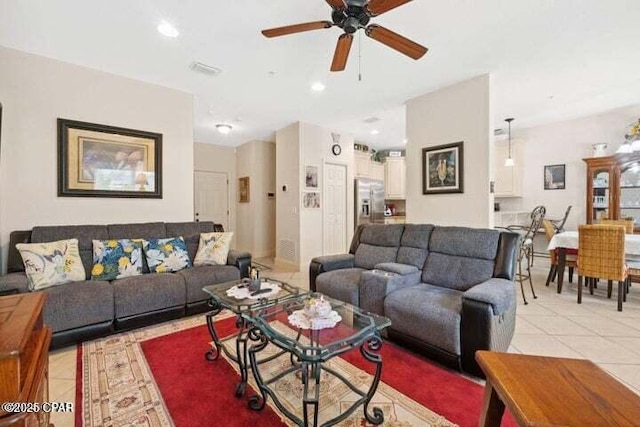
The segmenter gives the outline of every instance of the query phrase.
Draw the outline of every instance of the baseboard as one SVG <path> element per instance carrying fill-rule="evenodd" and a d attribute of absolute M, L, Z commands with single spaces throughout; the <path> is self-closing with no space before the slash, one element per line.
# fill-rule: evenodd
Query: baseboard
<path fill-rule="evenodd" d="M 276 257 L 274 260 L 275 267 L 280 269 L 284 268 L 296 272 L 300 271 L 299 266 L 299 265 L 291 261 Z"/>
<path fill-rule="evenodd" d="M 268 251 L 264 252 L 252 252 L 252 257 L 253 259 L 262 258 L 274 258 L 275 256 L 275 251 Z"/>

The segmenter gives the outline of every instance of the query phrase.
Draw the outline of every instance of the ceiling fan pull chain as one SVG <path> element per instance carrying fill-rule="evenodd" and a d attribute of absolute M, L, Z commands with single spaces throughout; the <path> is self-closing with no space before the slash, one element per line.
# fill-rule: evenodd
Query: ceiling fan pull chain
<path fill-rule="evenodd" d="M 358 56 L 359 54 L 358 63 L 358 81 L 360 82 L 362 81 L 361 66 L 361 48 L 362 34 L 361 31 L 358 35 Z"/>

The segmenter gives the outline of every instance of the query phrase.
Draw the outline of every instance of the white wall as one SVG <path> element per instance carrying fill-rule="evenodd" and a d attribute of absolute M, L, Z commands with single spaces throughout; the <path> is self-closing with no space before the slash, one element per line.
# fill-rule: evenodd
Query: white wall
<path fill-rule="evenodd" d="M 229 180 L 229 197 L 228 201 L 229 211 L 229 231 L 237 231 L 236 209 L 237 193 L 236 156 L 236 149 L 231 147 L 227 147 L 204 143 L 196 143 L 194 146 L 194 167 L 195 171 L 226 173 Z M 233 238 L 233 248 L 237 247 L 237 238 Z"/>
<path fill-rule="evenodd" d="M 6 263 L 9 234 L 12 230 L 28 229 L 36 225 L 72 224 L 98 224 L 151 221 L 187 221 L 193 218 L 193 104 L 191 95 L 181 92 L 53 60 L 0 47 L 0 101 L 4 106 L 0 168 L 0 239 L 2 251 L 2 272 Z M 57 117 L 155 132 L 163 134 L 163 199 L 82 198 L 57 196 Z"/>
<path fill-rule="evenodd" d="M 297 269 L 300 262 L 300 179 L 301 174 L 300 167 L 300 123 L 295 123 L 276 132 L 276 256 L 275 261 L 279 264 L 283 264 Z M 290 255 L 283 250 L 285 245 L 294 245 L 294 253 Z M 286 192 L 282 189 L 286 185 Z"/>
<path fill-rule="evenodd" d="M 277 201 L 276 216 L 277 220 L 276 235 L 276 261 L 302 271 L 307 269 L 312 258 L 323 255 L 324 251 L 323 245 L 324 183 L 323 171 L 325 163 L 341 164 L 347 166 L 347 248 L 353 234 L 354 225 L 353 172 L 353 136 L 342 134 L 340 140 L 342 152 L 339 156 L 332 155 L 331 148 L 334 143 L 331 135 L 332 131 L 318 126 L 305 123 L 296 123 L 276 132 L 276 173 Z M 305 166 L 318 166 L 318 189 L 321 193 L 321 209 L 302 209 L 302 192 L 305 188 Z M 296 259 L 283 258 L 280 245 L 284 239 L 296 242 Z M 282 191 L 283 184 L 288 186 L 287 192 Z"/>
<path fill-rule="evenodd" d="M 491 168 L 493 149 L 491 143 L 493 130 L 491 112 L 490 89 L 490 76 L 486 74 L 441 90 L 407 101 L 407 195 L 406 200 L 407 222 L 478 227 L 491 227 L 493 223 L 493 196 L 490 192 Z M 464 193 L 428 195 L 422 195 L 422 148 L 452 143 L 464 140 Z"/>
<path fill-rule="evenodd" d="M 623 142 L 625 133 L 629 131 L 630 125 L 637 121 L 640 116 L 640 104 L 610 111 L 599 115 L 523 129 L 512 129 L 512 138 L 516 140 L 523 152 L 522 171 L 523 188 L 521 198 L 501 198 L 495 200 L 501 202 L 501 211 L 520 210 L 531 210 L 538 205 L 544 205 L 547 209 L 547 217 L 561 217 L 569 204 L 573 206 L 565 228 L 576 230 L 578 224 L 586 223 L 586 165 L 582 159 L 593 155 L 592 144 L 604 142 L 608 144 L 607 154 L 614 154 L 619 145 Z M 566 190 L 544 190 L 544 165 L 566 164 Z"/>
<path fill-rule="evenodd" d="M 268 193 L 276 194 L 276 146 L 274 142 L 258 141 L 251 141 L 237 148 L 237 171 L 238 177 L 250 177 L 250 198 L 249 203 L 237 203 L 237 248 L 251 252 L 254 258 L 266 257 L 275 255 L 276 199 L 268 197 Z"/>

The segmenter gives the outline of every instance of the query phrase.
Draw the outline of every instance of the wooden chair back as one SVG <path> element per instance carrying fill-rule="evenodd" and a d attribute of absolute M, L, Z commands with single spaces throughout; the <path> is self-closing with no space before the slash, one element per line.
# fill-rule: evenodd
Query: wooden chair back
<path fill-rule="evenodd" d="M 597 223 L 600 225 L 621 225 L 625 227 L 625 230 L 626 234 L 634 234 L 634 221 L 633 219 L 627 220 L 616 220 L 606 219 L 602 219 Z"/>
<path fill-rule="evenodd" d="M 622 281 L 626 279 L 625 253 L 625 228 L 620 225 L 595 224 L 591 225 L 579 225 L 578 272 L 580 276 L 597 278 L 609 280 Z"/>
<path fill-rule="evenodd" d="M 548 244 L 551 240 L 556 232 L 554 227 L 551 221 L 547 219 L 543 219 L 542 224 Z M 555 250 L 549 251 L 550 261 L 552 265 L 557 264 L 557 256 Z"/>

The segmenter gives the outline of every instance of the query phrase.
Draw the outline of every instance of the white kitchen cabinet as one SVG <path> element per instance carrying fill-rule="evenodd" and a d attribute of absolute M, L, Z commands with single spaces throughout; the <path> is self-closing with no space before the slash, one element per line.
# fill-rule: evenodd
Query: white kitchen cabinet
<path fill-rule="evenodd" d="M 356 177 L 362 177 L 371 178 L 371 164 L 370 155 L 371 154 L 357 151 L 354 153 L 355 167 L 355 173 Z"/>
<path fill-rule="evenodd" d="M 381 163 L 375 162 L 371 162 L 370 165 L 370 178 L 375 180 L 379 180 L 381 181 L 385 180 L 385 168 L 383 164 Z"/>
<path fill-rule="evenodd" d="M 521 177 L 522 165 L 523 160 L 520 154 L 520 144 L 516 143 L 512 140 L 512 154 L 515 164 L 514 166 L 505 166 L 505 161 L 508 157 L 508 143 L 505 141 L 495 142 L 494 153 L 495 181 L 494 191 L 496 197 L 522 197 L 522 181 Z"/>
<path fill-rule="evenodd" d="M 388 157 L 385 162 L 384 169 L 385 167 L 385 199 L 397 200 L 398 199 L 406 199 L 406 163 L 404 157 L 398 157 L 396 158 Z"/>

